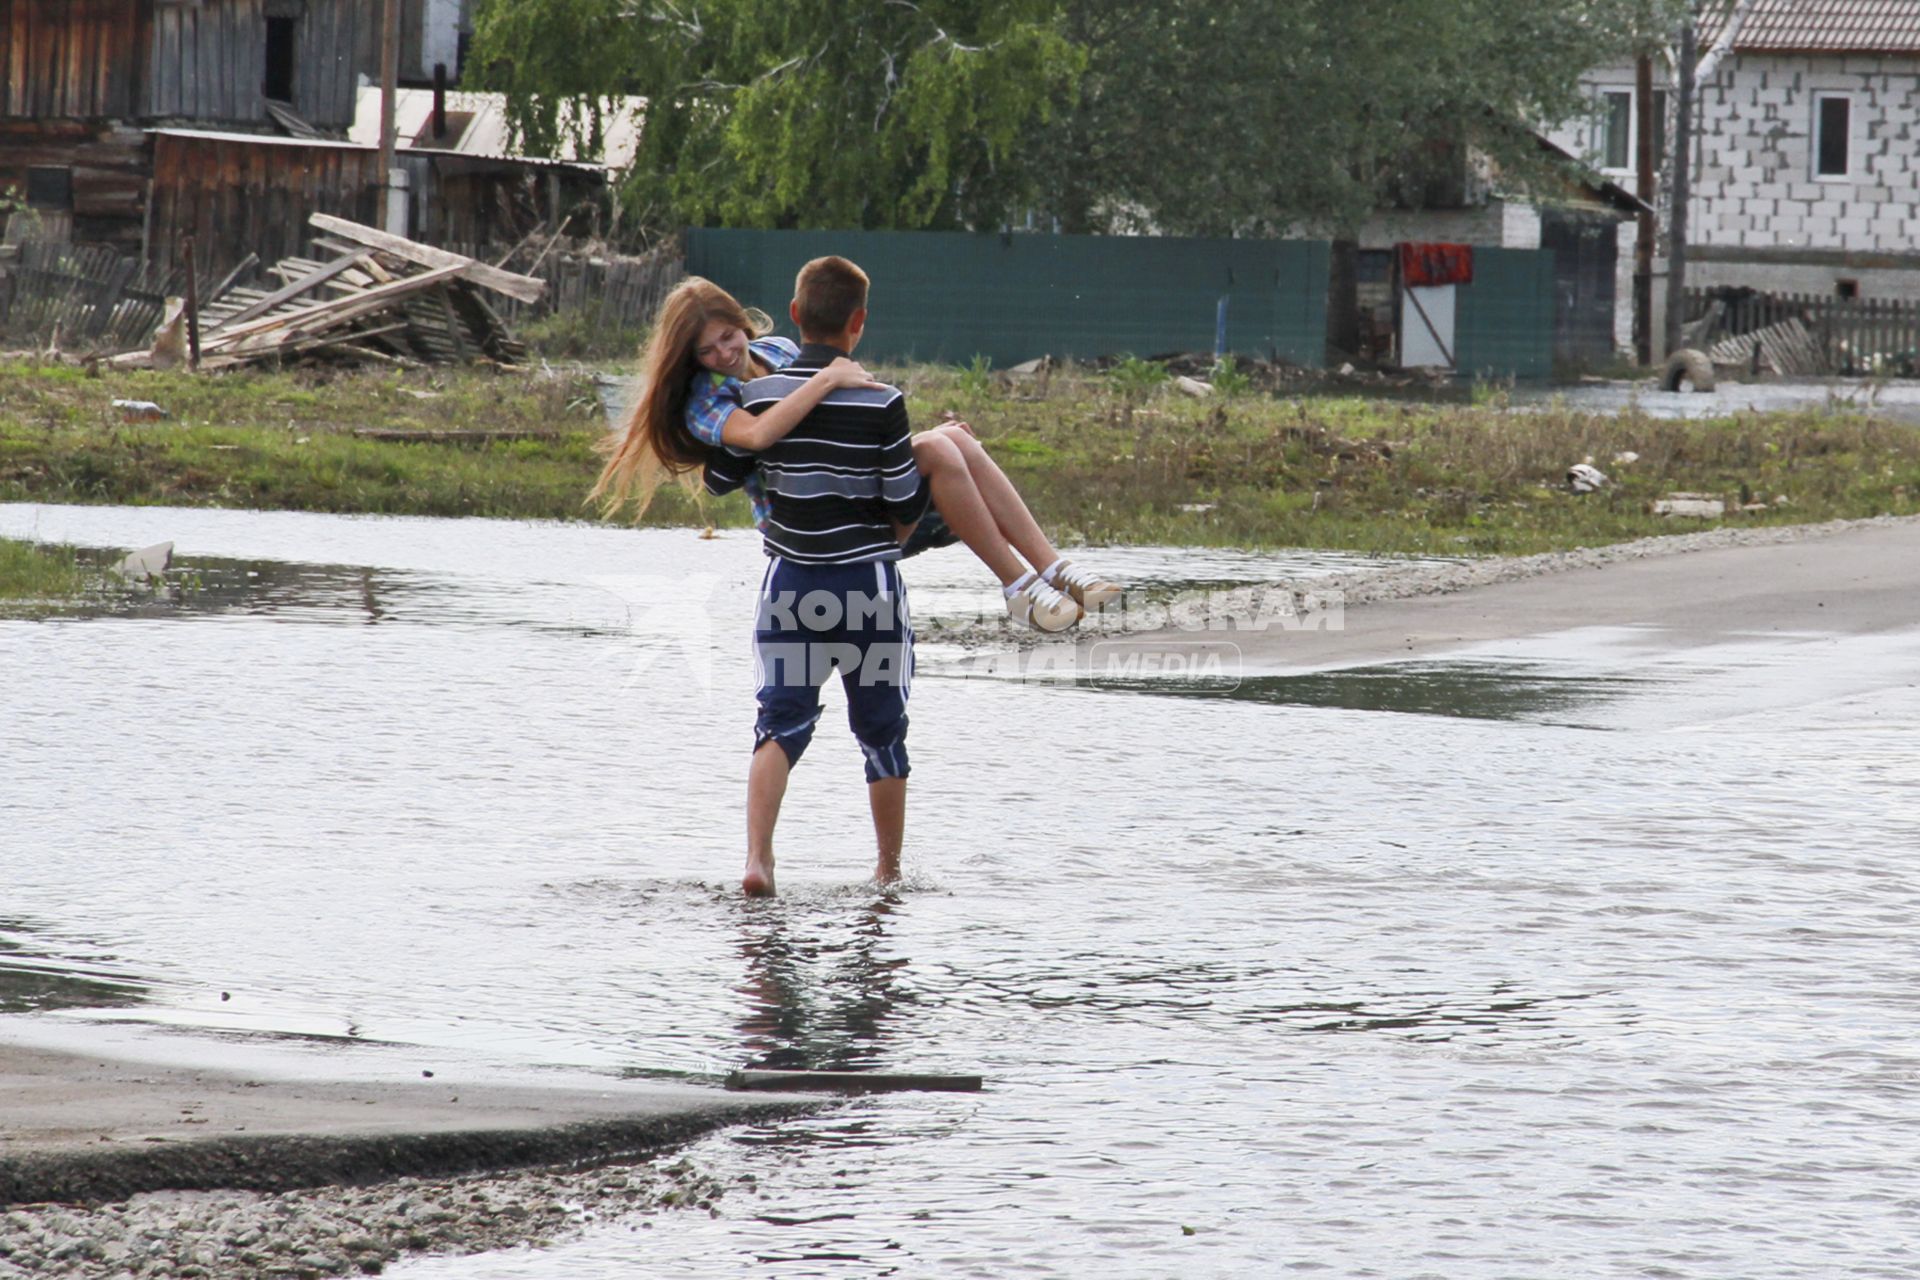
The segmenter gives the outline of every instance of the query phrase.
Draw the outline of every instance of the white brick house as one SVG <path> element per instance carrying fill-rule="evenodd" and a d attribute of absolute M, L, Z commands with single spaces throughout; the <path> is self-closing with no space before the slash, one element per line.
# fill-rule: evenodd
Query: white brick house
<path fill-rule="evenodd" d="M 1730 47 L 1699 85 L 1692 197 L 1689 203 L 1688 286 L 1739 285 L 1770 291 L 1920 300 L 1920 0 L 1750 0 Z M 1555 139 L 1622 185 L 1632 186 L 1633 66 L 1623 64 L 1597 70 L 1585 79 L 1595 97 L 1597 119 L 1556 130 Z M 1630 339 L 1633 225 L 1621 227 L 1616 338 L 1624 348 Z M 1700 45 L 1706 51 L 1719 37 L 1731 6 L 1722 4 L 1701 24 Z M 1656 113 L 1671 111 L 1671 70 L 1656 60 Z M 1656 153 L 1672 135 L 1671 121 L 1656 117 Z M 1654 270 L 1665 271 L 1664 237 Z M 1663 296 L 1663 279 L 1656 273 L 1656 298 Z M 1669 177 L 1662 160 L 1661 190 Z"/>

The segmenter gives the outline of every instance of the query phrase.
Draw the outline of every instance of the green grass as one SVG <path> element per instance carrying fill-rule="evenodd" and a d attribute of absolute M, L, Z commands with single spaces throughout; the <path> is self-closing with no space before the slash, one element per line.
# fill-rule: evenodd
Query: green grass
<path fill-rule="evenodd" d="M 231 507 L 367 513 L 567 519 L 585 515 L 582 502 L 600 463 L 592 445 L 605 435 L 604 419 L 589 375 L 469 370 L 390 372 L 103 373 L 92 378 L 69 366 L 0 365 L 0 500 Z M 659 523 L 686 523 L 702 518 L 692 499 L 676 491 L 663 493 L 650 517 Z M 364 429 L 469 433 L 467 439 L 441 443 L 367 439 L 354 433 Z M 163 421 L 128 423 L 110 404 L 115 398 L 152 401 L 172 415 Z M 532 433 L 524 439 L 487 439 L 490 430 Z"/>
<path fill-rule="evenodd" d="M 1251 392 L 1194 400 L 1132 365 L 1123 377 L 1059 371 L 1044 386 L 981 367 L 882 370 L 909 391 L 916 423 L 929 424 L 948 409 L 968 420 L 1060 541 L 1328 547 L 1387 553 L 1522 554 L 1701 528 L 1649 514 L 1650 503 L 1671 491 L 1704 492 L 1765 505 L 1728 515 L 1727 525 L 1768 525 L 1920 511 L 1920 428 L 1859 415 L 1812 412 L 1685 422 L 1548 409 L 1516 412 L 1492 388 L 1482 403 L 1429 404 L 1346 398 L 1283 399 Z M 165 504 L 512 518 L 590 518 L 582 500 L 598 469 L 603 422 L 588 376 L 465 370 L 336 373 L 87 373 L 69 366 L 0 365 L 0 501 Z M 671 488 L 656 501 L 647 523 L 747 525 L 744 499 L 702 504 Z M 429 443 L 370 440 L 352 434 L 361 427 L 447 431 L 513 430 L 533 438 Z M 1605 493 L 1576 498 L 1561 483 L 1567 466 L 1590 458 L 1616 481 Z M 167 422 L 128 425 L 108 404 L 115 397 L 156 401 L 174 414 Z"/>
<path fill-rule="evenodd" d="M 1729 501 L 1728 526 L 1774 525 L 1920 511 L 1920 427 L 1850 414 L 1796 413 L 1686 422 L 1548 408 L 1513 411 L 1494 387 L 1478 404 L 1385 402 L 1352 397 L 1292 399 L 1245 395 L 1197 400 L 1165 388 L 1143 392 L 1141 375 L 1122 380 L 1055 376 L 1044 399 L 1017 383 L 980 389 L 936 366 L 892 372 L 908 389 L 922 422 L 949 410 L 968 420 L 1047 525 L 1068 541 L 1160 542 L 1186 545 L 1311 546 L 1385 553 L 1526 554 L 1698 529 L 1702 523 L 1652 515 L 1651 503 L 1671 492 L 1706 492 Z M 1599 495 L 1575 496 L 1563 484 L 1566 468 L 1589 458 L 1615 482 Z"/>
<path fill-rule="evenodd" d="M 62 602 L 78 597 L 92 584 L 93 576 L 78 562 L 71 548 L 46 546 L 14 539 L 0 538 L 0 606 L 28 603 Z"/>

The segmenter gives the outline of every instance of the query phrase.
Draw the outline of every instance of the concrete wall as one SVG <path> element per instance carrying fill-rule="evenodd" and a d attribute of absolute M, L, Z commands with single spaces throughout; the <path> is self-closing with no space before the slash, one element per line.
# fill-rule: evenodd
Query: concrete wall
<path fill-rule="evenodd" d="M 1856 280 L 1860 297 L 1874 299 L 1920 300 L 1920 268 L 1881 268 L 1786 264 L 1745 261 L 1692 260 L 1688 265 L 1687 278 L 1690 289 L 1723 285 L 1737 285 L 1771 292 L 1834 295 L 1836 279 Z"/>
<path fill-rule="evenodd" d="M 1856 281 L 1862 298 L 1920 298 L 1920 75 L 1920 58 L 1855 55 L 1728 55 L 1701 94 L 1694 188 L 1689 206 L 1690 242 L 1700 252 L 1688 262 L 1690 287 L 1729 284 L 1776 291 L 1833 294 L 1840 279 Z M 1846 177 L 1817 177 L 1814 172 L 1814 121 L 1817 95 L 1842 92 L 1852 100 L 1851 171 Z M 1633 226 L 1626 222 L 1620 229 L 1616 332 L 1623 345 L 1630 341 Z M 1559 145 L 1597 165 L 1600 159 L 1600 127 L 1591 118 L 1563 125 L 1549 134 Z M 1596 70 L 1584 79 L 1594 94 L 1633 88 L 1633 68 L 1623 64 Z M 1665 272 L 1665 199 L 1656 272 Z M 1656 88 L 1671 87 L 1663 67 L 1656 64 Z M 1607 172 L 1630 187 L 1631 173 Z"/>
<path fill-rule="evenodd" d="M 1920 60 L 1855 56 L 1757 57 L 1732 58 L 1703 93 L 1699 191 L 1692 205 L 1698 243 L 1746 247 L 1831 247 L 1857 251 L 1912 252 L 1912 229 L 1920 215 L 1920 153 L 1915 153 L 1916 121 L 1920 121 Z M 1814 176 L 1813 129 L 1816 94 L 1843 92 L 1852 102 L 1851 173 L 1845 177 Z"/>
<path fill-rule="evenodd" d="M 1702 91 L 1694 193 L 1689 208 L 1692 242 L 1726 247 L 1840 249 L 1858 252 L 1914 253 L 1913 229 L 1920 216 L 1920 59 L 1829 55 L 1730 55 Z M 1855 170 L 1846 177 L 1815 177 L 1812 149 L 1816 94 L 1845 93 L 1853 102 L 1851 151 Z M 1551 132 L 1556 142 L 1593 163 L 1599 162 L 1599 133 L 1592 121 L 1574 121 Z M 1632 88 L 1632 68 L 1620 66 L 1594 72 L 1585 79 L 1594 94 Z"/>

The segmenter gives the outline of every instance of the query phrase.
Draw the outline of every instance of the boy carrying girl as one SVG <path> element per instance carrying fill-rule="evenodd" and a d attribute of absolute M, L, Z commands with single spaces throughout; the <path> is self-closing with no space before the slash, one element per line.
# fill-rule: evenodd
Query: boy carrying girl
<path fill-rule="evenodd" d="M 913 643 L 904 585 L 898 571 L 901 544 L 928 509 L 931 496 L 914 463 L 904 394 L 891 386 L 837 388 L 791 433 L 757 454 L 722 447 L 706 466 L 706 487 L 716 495 L 738 488 L 757 465 L 771 510 L 762 531 L 769 562 L 760 592 L 755 631 L 758 712 L 748 788 L 748 856 L 742 884 L 749 896 L 774 893 L 772 836 L 791 767 L 803 755 L 821 713 L 819 686 L 837 668 L 845 691 L 850 725 L 865 757 L 869 800 L 878 846 L 877 881 L 899 879 L 908 763 L 905 741 Z M 851 355 L 866 328 L 868 276 L 839 256 L 809 261 L 798 274 L 790 313 L 804 341 L 797 358 L 780 371 L 747 384 L 742 404 L 761 414 L 839 356 Z"/>

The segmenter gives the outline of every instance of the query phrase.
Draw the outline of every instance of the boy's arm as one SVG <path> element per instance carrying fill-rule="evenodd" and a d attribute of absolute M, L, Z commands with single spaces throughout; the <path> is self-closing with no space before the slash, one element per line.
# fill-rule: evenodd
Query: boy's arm
<path fill-rule="evenodd" d="M 757 465 L 755 455 L 723 447 L 710 450 L 703 472 L 704 486 L 710 494 L 721 496 L 742 487 Z"/>
<path fill-rule="evenodd" d="M 880 447 L 881 495 L 886 514 L 898 532 L 903 527 L 909 530 L 923 517 L 930 503 L 930 496 L 925 490 L 913 456 L 905 398 L 902 394 L 891 403 Z"/>

